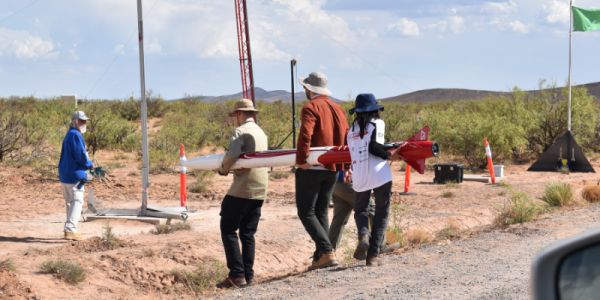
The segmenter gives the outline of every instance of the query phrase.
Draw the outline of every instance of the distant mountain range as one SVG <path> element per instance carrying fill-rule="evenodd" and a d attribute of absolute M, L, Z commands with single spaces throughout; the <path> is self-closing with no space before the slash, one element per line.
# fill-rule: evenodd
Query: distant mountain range
<path fill-rule="evenodd" d="M 279 101 L 287 102 L 291 102 L 291 93 L 285 90 L 281 90 L 267 91 L 259 87 L 254 88 L 255 99 L 265 102 L 270 102 L 268 103 Z M 241 99 L 244 93 L 240 92 L 235 94 L 218 96 L 197 96 L 182 98 L 187 99 L 199 100 L 207 102 L 214 102 L 235 99 Z M 295 101 L 299 102 L 305 100 L 306 97 L 303 89 L 299 92 L 295 92 Z"/>
<path fill-rule="evenodd" d="M 461 100 L 475 100 L 493 96 L 509 96 L 513 92 L 506 92 L 479 90 L 444 88 L 432 89 L 421 90 L 379 100 L 383 101 L 406 102 L 418 102 L 422 103 Z M 267 91 L 259 87 L 255 87 L 255 99 L 269 103 L 277 101 L 291 102 L 291 93 L 284 90 Z M 242 92 L 230 95 L 214 96 L 195 96 L 183 98 L 209 102 L 213 102 L 234 99 L 240 99 L 242 96 Z M 600 82 L 596 82 L 577 86 L 585 86 L 590 94 L 597 100 L 600 101 Z M 299 102 L 306 99 L 303 89 L 302 91 L 295 93 L 295 101 Z M 539 90 L 523 91 L 531 94 L 539 93 Z"/>
<path fill-rule="evenodd" d="M 504 92 L 480 90 L 460 89 L 430 89 L 422 90 L 387 98 L 381 99 L 381 101 L 413 102 L 438 102 L 458 100 L 476 100 L 492 96 L 508 96 L 512 94 L 512 92 Z M 574 86 L 575 87 L 585 86 L 587 89 L 589 94 L 593 96 L 596 100 L 600 101 L 600 82 Z M 523 92 L 530 94 L 535 94 L 540 92 L 540 90 L 529 90 Z"/>

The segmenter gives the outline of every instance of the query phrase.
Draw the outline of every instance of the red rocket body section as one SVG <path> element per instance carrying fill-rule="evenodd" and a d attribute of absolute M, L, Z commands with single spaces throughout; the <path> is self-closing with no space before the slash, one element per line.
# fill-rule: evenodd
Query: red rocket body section
<path fill-rule="evenodd" d="M 397 152 L 400 158 L 420 173 L 423 174 L 425 169 L 425 159 L 439 155 L 439 146 L 434 142 L 428 140 L 429 136 L 429 127 L 424 127 L 413 135 L 406 141 L 397 142 L 385 145 L 393 152 Z M 319 163 L 323 164 L 342 163 L 348 163 L 352 161 L 347 146 L 340 148 L 332 149 L 321 155 L 318 159 Z"/>
<path fill-rule="evenodd" d="M 434 142 L 425 140 L 427 141 L 409 141 L 390 144 L 388 149 L 393 150 L 397 149 L 398 152 L 402 160 L 406 161 L 412 167 L 420 173 L 423 174 L 425 169 L 425 159 L 438 155 L 439 151 L 438 145 Z M 347 146 L 342 147 L 335 147 L 327 151 L 318 157 L 318 162 L 321 164 L 330 164 L 351 163 L 351 157 Z"/>

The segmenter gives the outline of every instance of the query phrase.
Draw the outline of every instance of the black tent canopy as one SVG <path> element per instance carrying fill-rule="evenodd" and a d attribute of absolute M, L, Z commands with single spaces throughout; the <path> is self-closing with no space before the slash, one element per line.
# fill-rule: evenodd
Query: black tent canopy
<path fill-rule="evenodd" d="M 595 172 L 595 171 L 585 156 L 581 148 L 577 143 L 570 131 L 566 131 L 563 135 L 559 136 L 554 142 L 541 156 L 535 163 L 531 165 L 528 171 L 560 171 L 566 169 L 571 172 Z"/>

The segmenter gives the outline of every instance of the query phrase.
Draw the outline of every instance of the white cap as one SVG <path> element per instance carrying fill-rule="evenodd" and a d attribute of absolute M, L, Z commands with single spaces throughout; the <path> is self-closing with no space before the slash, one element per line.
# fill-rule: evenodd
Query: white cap
<path fill-rule="evenodd" d="M 72 115 L 72 120 L 78 119 L 79 120 L 89 120 L 88 116 L 82 111 L 74 111 Z"/>

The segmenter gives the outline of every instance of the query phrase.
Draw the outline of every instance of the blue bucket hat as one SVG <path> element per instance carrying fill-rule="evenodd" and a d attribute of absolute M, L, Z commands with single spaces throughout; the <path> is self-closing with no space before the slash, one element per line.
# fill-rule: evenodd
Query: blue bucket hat
<path fill-rule="evenodd" d="M 355 107 L 349 110 L 349 114 L 364 112 L 379 111 L 383 111 L 384 107 L 378 104 L 376 99 L 374 95 L 369 93 L 365 93 L 363 94 L 359 94 L 356 98 L 355 103 Z"/>

